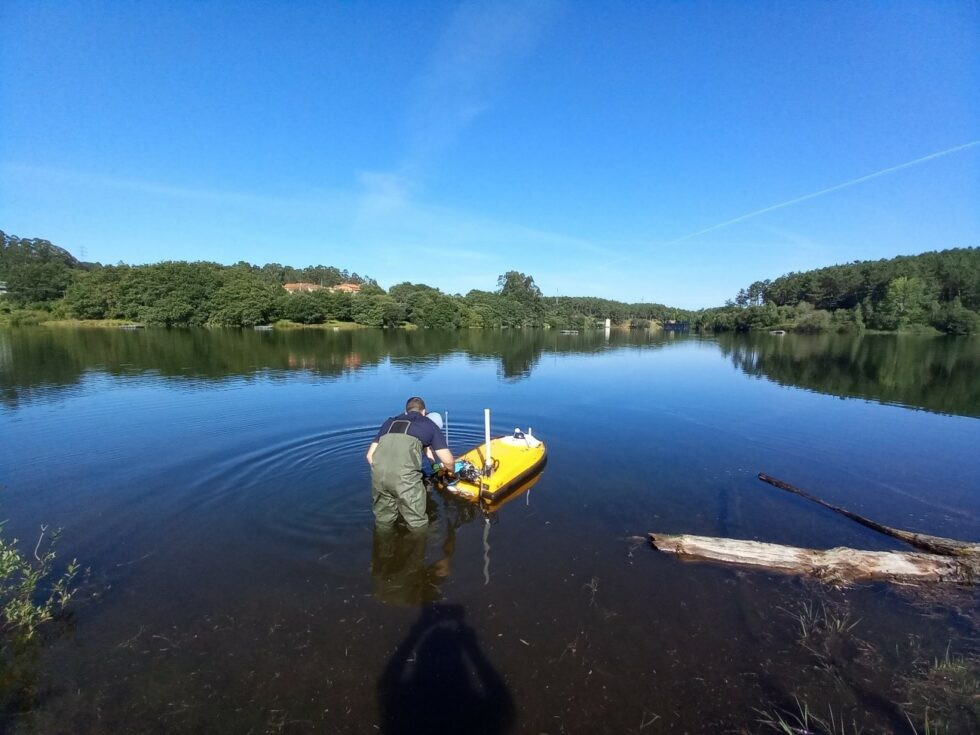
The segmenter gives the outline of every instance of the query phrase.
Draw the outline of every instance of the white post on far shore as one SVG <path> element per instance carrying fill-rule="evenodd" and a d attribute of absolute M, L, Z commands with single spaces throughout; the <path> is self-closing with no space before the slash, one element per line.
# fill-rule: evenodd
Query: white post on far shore
<path fill-rule="evenodd" d="M 485 441 L 486 445 L 485 452 L 485 468 L 488 473 L 492 469 L 491 448 L 491 442 L 490 423 L 491 421 L 489 408 L 485 408 L 484 412 L 485 426 Z"/>

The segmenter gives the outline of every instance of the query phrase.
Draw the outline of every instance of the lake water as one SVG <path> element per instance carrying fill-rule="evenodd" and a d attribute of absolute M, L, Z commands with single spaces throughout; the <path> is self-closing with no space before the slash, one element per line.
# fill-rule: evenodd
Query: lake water
<path fill-rule="evenodd" d="M 0 516 L 29 553 L 42 523 L 64 528 L 58 558 L 78 557 L 92 572 L 69 622 L 55 624 L 35 661 L 30 696 L 7 707 L 2 728 L 14 732 L 337 732 L 626 733 L 764 731 L 767 714 L 803 702 L 826 719 L 828 709 L 873 731 L 912 731 L 898 703 L 910 701 L 905 679 L 946 653 L 974 660 L 978 652 L 969 592 L 960 605 L 931 603 L 881 584 L 834 591 L 805 580 L 679 560 L 657 553 L 641 538 L 651 531 L 724 536 L 815 547 L 902 548 L 896 542 L 755 479 L 763 471 L 888 525 L 970 540 L 980 537 L 980 340 L 881 336 L 726 336 L 706 339 L 641 332 L 562 334 L 552 332 L 85 330 L 51 328 L 0 331 Z M 530 425 L 549 447 L 548 465 L 534 488 L 487 514 L 451 497 L 432 495 L 430 532 L 424 539 L 375 532 L 364 452 L 377 426 L 416 393 L 450 418 L 451 448 L 458 453 L 480 442 L 484 407 L 492 407 L 495 434 Z M 854 626 L 839 640 L 801 641 L 799 616 L 819 603 Z M 950 732 L 969 732 L 976 722 L 976 707 L 950 719 Z"/>

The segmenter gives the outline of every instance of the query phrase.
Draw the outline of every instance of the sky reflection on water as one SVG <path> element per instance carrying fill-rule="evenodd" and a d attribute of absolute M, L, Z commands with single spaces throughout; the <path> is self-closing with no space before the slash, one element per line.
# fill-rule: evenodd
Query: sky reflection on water
<path fill-rule="evenodd" d="M 4 437 L 0 479 L 7 531 L 29 539 L 40 522 L 64 527 L 63 553 L 90 564 L 99 597 L 78 607 L 73 635 L 55 640 L 43 669 L 53 688 L 29 726 L 41 732 L 71 721 L 77 732 L 270 729 L 398 732 L 403 714 L 445 688 L 473 707 L 445 714 L 450 725 L 471 727 L 463 716 L 488 709 L 484 731 L 629 731 L 658 716 L 644 732 L 728 728 L 754 723 L 754 707 L 802 693 L 862 712 L 872 725 L 897 727 L 894 713 L 860 694 L 858 670 L 839 692 L 822 681 L 795 642 L 794 621 L 781 612 L 812 594 L 800 581 L 676 562 L 635 541 L 649 531 L 721 535 L 816 547 L 896 548 L 896 543 L 757 482 L 761 470 L 887 524 L 968 539 L 980 537 L 976 343 L 967 340 L 822 342 L 798 338 L 675 338 L 637 333 L 604 334 L 365 332 L 339 333 L 146 332 L 26 330 L 0 332 L 0 431 Z M 432 526 L 422 543 L 378 539 L 373 528 L 364 451 L 377 425 L 413 394 L 424 394 L 433 409 L 448 412 L 456 452 L 480 442 L 483 406 L 493 407 L 495 432 L 530 425 L 549 445 L 549 464 L 533 489 L 485 519 L 459 500 L 432 497 Z M 861 634 L 884 649 L 913 636 L 929 655 L 971 647 L 953 617 L 923 618 L 892 592 L 872 585 L 846 593 Z M 470 689 L 458 680 L 463 668 L 483 684 Z"/>

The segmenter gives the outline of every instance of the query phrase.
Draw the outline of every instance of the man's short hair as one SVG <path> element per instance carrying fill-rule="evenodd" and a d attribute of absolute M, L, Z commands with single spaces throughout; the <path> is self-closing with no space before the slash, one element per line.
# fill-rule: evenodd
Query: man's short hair
<path fill-rule="evenodd" d="M 416 411 L 419 412 L 425 410 L 426 406 L 424 401 L 421 397 L 415 396 L 408 399 L 406 403 L 406 412 Z"/>

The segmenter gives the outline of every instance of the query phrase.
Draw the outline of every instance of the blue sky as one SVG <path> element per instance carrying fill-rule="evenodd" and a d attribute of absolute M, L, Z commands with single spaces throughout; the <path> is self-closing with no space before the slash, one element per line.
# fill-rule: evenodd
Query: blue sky
<path fill-rule="evenodd" d="M 834 263 L 980 244 L 980 4 L 973 2 L 870 3 L 776 2 L 424 2 L 6 2 L 0 8 L 0 229 L 21 236 L 46 238 L 89 260 L 136 263 L 175 259 L 334 265 L 374 277 L 385 287 L 406 279 L 453 292 L 493 288 L 497 275 L 512 268 L 532 274 L 544 292 L 654 301 L 687 307 L 717 305 L 754 280 Z"/>

